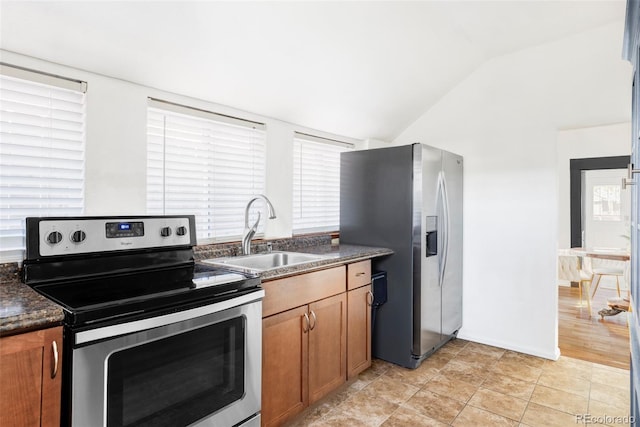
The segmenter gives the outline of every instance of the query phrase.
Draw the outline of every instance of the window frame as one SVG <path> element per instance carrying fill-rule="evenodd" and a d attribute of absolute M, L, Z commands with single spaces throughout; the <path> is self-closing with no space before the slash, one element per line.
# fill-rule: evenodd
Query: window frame
<path fill-rule="evenodd" d="M 87 82 L 0 62 L 1 89 L 6 91 L 1 100 L 0 114 L 5 117 L 0 123 L 0 150 L 2 154 L 0 178 L 7 181 L 0 188 L 2 203 L 2 234 L 0 238 L 0 262 L 22 262 L 26 247 L 26 229 L 25 218 L 37 216 L 79 216 L 84 214 L 86 199 L 86 172 Z"/>
<path fill-rule="evenodd" d="M 355 149 L 355 144 L 333 139 L 325 138 L 300 132 L 294 132 L 292 144 L 293 162 L 292 195 L 292 235 L 298 235 L 315 233 L 338 232 L 340 227 L 339 223 L 340 153 L 346 151 Z M 320 187 L 319 183 L 326 185 L 332 181 L 338 183 L 331 189 L 337 193 L 324 197 L 319 193 L 312 197 L 317 201 L 319 206 L 331 206 L 332 203 L 337 205 L 337 212 L 320 212 L 326 217 L 332 217 L 336 224 L 328 224 L 329 219 L 325 218 L 321 224 L 316 226 L 308 226 L 309 216 L 302 213 L 304 209 L 304 187 L 313 186 Z M 302 173 L 304 153 L 302 151 L 305 145 L 320 158 L 322 162 L 326 162 L 327 158 L 338 154 L 335 165 L 331 165 L 328 169 L 326 163 L 322 165 L 315 165 L 317 171 L 322 170 L 323 178 L 317 183 L 312 182 L 304 183 Z M 327 148 L 332 147 L 324 151 L 322 147 Z M 311 212 L 317 215 L 317 210 Z M 330 172 L 334 174 L 327 177 Z"/>
<path fill-rule="evenodd" d="M 264 193 L 266 189 L 266 159 L 267 155 L 266 124 L 242 118 L 222 114 L 164 100 L 148 98 L 147 115 L 146 214 L 170 214 L 187 213 L 196 215 L 197 239 L 199 245 L 240 241 L 244 232 L 244 207 L 253 196 Z M 192 133 L 192 143 L 200 149 L 201 165 L 190 166 L 189 172 L 193 172 L 194 176 L 199 174 L 208 182 L 200 186 L 202 199 L 191 199 L 192 203 L 203 205 L 181 213 L 175 205 L 175 200 L 167 199 L 167 194 L 173 194 L 170 188 L 180 178 L 169 163 L 175 162 L 176 152 L 168 153 L 166 148 L 179 143 L 180 137 L 179 133 L 172 136 L 165 132 L 177 123 L 168 124 L 166 118 L 176 121 L 184 120 L 186 124 L 192 124 L 196 128 L 202 125 L 202 134 Z M 159 192 L 152 189 L 154 178 L 150 174 L 150 168 L 159 169 L 151 164 L 158 161 L 152 158 L 150 148 L 152 144 L 151 137 L 150 123 L 152 114 L 164 114 L 165 119 L 162 146 L 162 190 Z M 216 165 L 230 174 L 247 175 L 236 171 L 250 171 L 249 176 L 244 182 L 246 188 L 229 186 L 233 183 L 231 179 L 219 179 L 223 172 L 216 172 Z M 224 139 L 216 133 L 216 129 L 235 129 L 251 140 L 234 141 Z M 257 202 L 250 213 L 250 222 L 254 223 L 259 212 L 263 220 L 267 217 L 265 207 Z M 242 158 L 241 162 L 236 161 L 236 165 L 242 165 L 242 169 L 224 165 L 225 160 L 215 160 L 230 155 L 236 159 Z M 157 206 L 153 207 L 151 197 L 159 194 L 163 201 L 162 212 Z M 250 163 L 245 166 L 248 153 L 244 148 L 233 149 L 235 142 L 245 147 L 249 144 Z M 221 213 L 223 208 L 216 208 L 215 204 L 220 204 L 220 199 L 229 211 L 225 216 Z M 263 237 L 265 221 L 262 220 L 256 237 Z M 168 183 L 167 171 L 172 171 L 173 177 L 173 184 Z M 182 156 L 186 159 L 190 157 L 183 151 Z M 174 156 L 169 161 L 167 155 Z M 228 227 L 229 223 L 234 223 L 233 227 Z M 234 234 L 229 234 L 232 228 Z"/>

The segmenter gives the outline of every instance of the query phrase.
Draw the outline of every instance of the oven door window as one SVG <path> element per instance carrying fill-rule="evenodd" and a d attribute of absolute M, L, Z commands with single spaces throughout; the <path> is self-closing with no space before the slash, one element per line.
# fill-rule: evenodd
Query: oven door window
<path fill-rule="evenodd" d="M 186 426 L 242 398 L 245 392 L 245 357 L 244 316 L 232 319 L 119 351 L 109 357 L 107 371 L 107 427 L 142 426 Z"/>

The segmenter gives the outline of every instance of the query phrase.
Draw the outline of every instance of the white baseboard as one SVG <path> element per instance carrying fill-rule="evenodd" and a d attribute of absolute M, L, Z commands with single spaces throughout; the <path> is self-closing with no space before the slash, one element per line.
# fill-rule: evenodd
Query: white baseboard
<path fill-rule="evenodd" d="M 492 346 L 539 357 L 551 360 L 557 360 L 560 356 L 560 350 L 557 346 L 553 351 L 547 351 L 536 348 L 519 346 L 489 338 L 470 335 L 465 334 L 463 329 L 458 333 L 458 338 L 478 343 Z"/>

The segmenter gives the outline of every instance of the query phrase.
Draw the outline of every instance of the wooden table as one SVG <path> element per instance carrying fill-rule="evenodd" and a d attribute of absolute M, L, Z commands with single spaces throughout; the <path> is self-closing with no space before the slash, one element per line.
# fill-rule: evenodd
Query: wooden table
<path fill-rule="evenodd" d="M 590 258 L 626 262 L 630 260 L 630 255 L 629 251 L 621 249 L 609 249 L 577 248 L 572 248 L 570 249 L 563 249 L 558 251 L 558 256 L 577 256 L 579 263 L 578 268 L 582 269 L 585 257 Z M 620 298 L 616 298 L 608 301 L 608 309 L 599 310 L 601 317 L 614 315 L 624 311 L 628 311 L 629 304 L 628 299 Z"/>
<path fill-rule="evenodd" d="M 630 261 L 630 255 L 629 251 L 620 249 L 604 250 L 596 249 L 572 248 L 567 251 L 573 254 L 580 257 L 588 257 L 592 258 L 612 260 L 621 261 Z"/>

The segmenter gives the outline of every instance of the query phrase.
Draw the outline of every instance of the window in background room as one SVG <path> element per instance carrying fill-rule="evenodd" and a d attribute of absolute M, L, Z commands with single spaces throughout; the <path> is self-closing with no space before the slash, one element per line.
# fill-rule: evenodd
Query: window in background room
<path fill-rule="evenodd" d="M 80 216 L 84 210 L 85 109 L 86 83 L 3 64 L 0 68 L 0 258 L 3 262 L 20 261 L 24 258 L 25 240 L 25 218 L 33 216 Z"/>
<path fill-rule="evenodd" d="M 584 243 L 586 248 L 624 248 L 628 245 L 629 239 L 631 203 L 629 191 L 621 191 L 621 179 L 627 175 L 627 169 L 593 169 L 582 172 L 583 178 L 583 206 L 584 211 L 583 226 Z"/>
<path fill-rule="evenodd" d="M 339 229 L 339 223 L 340 209 L 339 205 L 340 193 L 340 153 L 353 149 L 354 145 L 299 133 L 295 133 L 293 147 L 293 232 L 297 234 L 308 232 L 335 231 Z"/>
<path fill-rule="evenodd" d="M 244 208 L 253 195 L 265 193 L 265 125 L 254 122 L 161 101 L 150 99 L 147 120 L 147 214 L 192 214 L 196 216 L 198 244 L 225 241 L 239 240 L 244 230 Z M 251 214 L 258 215 L 254 209 Z"/>
<path fill-rule="evenodd" d="M 593 218 L 597 221 L 621 221 L 621 185 L 595 185 L 593 188 Z"/>

